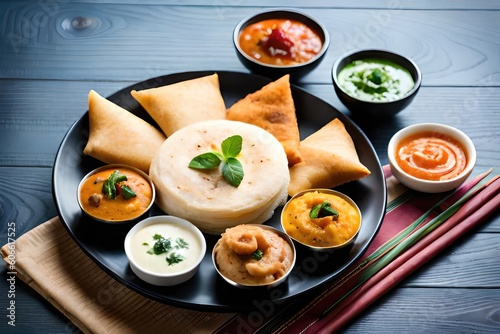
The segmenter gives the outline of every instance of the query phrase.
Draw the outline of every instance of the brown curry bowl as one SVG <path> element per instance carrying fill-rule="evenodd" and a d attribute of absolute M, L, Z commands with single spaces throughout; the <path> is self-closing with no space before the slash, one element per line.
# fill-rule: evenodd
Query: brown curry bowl
<path fill-rule="evenodd" d="M 155 187 L 152 181 L 146 173 L 134 167 L 123 164 L 112 164 L 99 167 L 93 170 L 83 177 L 78 187 L 77 194 L 78 203 L 83 212 L 88 216 L 99 222 L 114 224 L 133 222 L 137 222 L 146 215 L 154 204 L 156 193 Z M 114 188 L 115 195 L 110 195 L 103 192 L 109 192 L 109 188 L 104 189 L 105 182 L 109 181 L 111 174 L 115 171 L 119 171 L 119 174 L 125 175 L 127 180 L 116 183 Z M 132 192 L 123 187 L 127 186 Z"/>
<path fill-rule="evenodd" d="M 323 59 L 328 49 L 330 43 L 330 39 L 328 31 L 324 25 L 314 18 L 306 14 L 293 9 L 277 9 L 258 13 L 243 19 L 237 24 L 233 32 L 233 41 L 237 55 L 242 64 L 254 73 L 266 76 L 273 79 L 277 79 L 286 74 L 290 74 L 290 80 L 295 81 L 310 72 L 318 66 Z M 247 27 L 258 22 L 272 19 L 287 19 L 297 21 L 312 29 L 319 37 L 322 43 L 321 49 L 313 58 L 305 62 L 291 65 L 276 65 L 270 64 L 260 61 L 246 53 L 240 45 L 239 39 L 242 31 Z"/>
<path fill-rule="evenodd" d="M 220 238 L 212 250 L 212 258 L 213 264 L 216 270 L 220 277 L 224 279 L 226 282 L 235 287 L 244 289 L 267 288 L 273 288 L 285 282 L 289 275 L 292 271 L 294 267 L 296 260 L 296 250 L 293 242 L 287 234 L 273 227 L 265 225 L 259 224 L 244 224 L 250 226 L 256 226 L 260 228 L 274 232 L 286 242 L 290 245 L 292 252 L 293 258 L 289 267 L 284 275 L 273 281 L 269 283 L 253 284 L 247 284 L 240 282 L 238 282 L 224 275 L 224 274 L 220 269 L 216 259 L 217 251 L 217 245 L 221 242 Z"/>
<path fill-rule="evenodd" d="M 283 208 L 281 215 L 281 225 L 286 234 L 297 243 L 307 249 L 314 251 L 325 251 L 340 250 L 352 245 L 357 237 L 362 225 L 362 217 L 360 209 L 354 201 L 348 196 L 340 192 L 330 189 L 314 188 L 299 192 L 290 198 Z M 330 202 L 329 206 L 339 213 L 336 218 L 325 213 L 321 214 L 321 205 L 326 201 Z M 320 208 L 317 217 L 311 218 L 312 212 L 319 204 Z"/>

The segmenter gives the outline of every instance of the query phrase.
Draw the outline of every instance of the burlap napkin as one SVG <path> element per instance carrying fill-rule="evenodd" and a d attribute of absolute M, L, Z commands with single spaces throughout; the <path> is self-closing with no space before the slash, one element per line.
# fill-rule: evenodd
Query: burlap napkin
<path fill-rule="evenodd" d="M 159 333 L 167 331 L 171 333 L 211 333 L 231 318 L 234 314 L 198 312 L 171 306 L 148 299 L 119 283 L 100 268 L 83 252 L 70 236 L 58 218 L 53 218 L 30 231 L 15 241 L 16 255 L 15 267 L 8 270 L 17 272 L 17 276 L 49 301 L 85 333 Z M 9 244 L 2 247 L 2 255 L 8 264 Z"/>

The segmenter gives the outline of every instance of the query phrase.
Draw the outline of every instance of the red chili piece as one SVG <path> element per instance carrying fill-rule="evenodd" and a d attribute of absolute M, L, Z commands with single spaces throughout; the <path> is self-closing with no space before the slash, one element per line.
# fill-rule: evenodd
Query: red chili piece
<path fill-rule="evenodd" d="M 295 45 L 287 36 L 283 30 L 275 28 L 271 32 L 264 43 L 265 48 L 273 55 L 277 54 L 291 56 L 291 48 Z"/>

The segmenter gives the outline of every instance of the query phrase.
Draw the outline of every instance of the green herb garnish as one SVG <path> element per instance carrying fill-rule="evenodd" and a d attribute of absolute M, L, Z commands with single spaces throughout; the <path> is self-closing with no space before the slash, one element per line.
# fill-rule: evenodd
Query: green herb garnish
<path fill-rule="evenodd" d="M 161 234 L 156 234 L 152 237 L 156 241 L 153 247 L 146 252 L 149 254 L 155 255 L 159 255 L 167 253 L 166 260 L 168 263 L 168 265 L 173 265 L 177 263 L 182 262 L 184 258 L 183 256 L 174 252 L 175 249 L 189 248 L 189 243 L 182 238 L 177 238 L 175 241 L 175 247 L 172 243 L 170 238 L 164 238 Z M 144 242 L 143 245 L 148 245 L 148 243 Z"/>
<path fill-rule="evenodd" d="M 159 255 L 168 251 L 169 251 L 172 247 L 170 239 L 166 239 L 161 236 L 157 237 L 159 238 L 154 238 L 159 235 L 155 235 L 153 238 L 157 240 L 154 245 L 153 248 L 148 251 L 149 254 L 154 254 Z"/>
<path fill-rule="evenodd" d="M 182 238 L 177 238 L 176 240 L 176 244 L 177 244 L 176 248 L 187 248 L 185 249 L 189 248 L 189 244 Z"/>
<path fill-rule="evenodd" d="M 263 255 L 263 251 L 261 250 L 256 250 L 252 255 L 253 258 L 257 260 L 257 261 L 262 259 Z"/>
<path fill-rule="evenodd" d="M 377 85 L 380 85 L 385 82 L 389 79 L 389 77 L 386 72 L 385 72 L 378 68 L 376 68 L 368 75 L 367 79 L 373 83 Z"/>
<path fill-rule="evenodd" d="M 118 196 L 117 184 L 124 181 L 127 181 L 127 176 L 121 173 L 116 169 L 103 183 L 102 190 L 101 190 L 103 194 L 107 195 L 109 199 L 114 199 Z M 124 198 L 129 199 L 137 196 L 131 188 L 126 185 L 121 185 L 119 187 Z"/>
<path fill-rule="evenodd" d="M 309 215 L 311 219 L 321 218 L 329 216 L 333 216 L 333 220 L 337 220 L 339 215 L 338 211 L 331 207 L 331 203 L 330 202 L 325 200 L 322 204 L 318 204 L 312 207 L 312 208 Z"/>
<path fill-rule="evenodd" d="M 238 159 L 236 158 L 241 151 L 242 147 L 242 137 L 239 135 L 234 135 L 224 140 L 221 145 L 221 153 L 217 152 L 209 152 L 198 155 L 191 160 L 188 167 L 196 169 L 212 169 L 218 167 L 222 162 L 222 174 L 225 180 L 230 184 L 235 187 L 239 186 L 244 176 L 244 173 L 242 165 Z"/>
<path fill-rule="evenodd" d="M 183 261 L 183 257 L 180 255 L 175 253 L 172 253 L 166 258 L 166 262 L 167 260 L 169 266 Z"/>

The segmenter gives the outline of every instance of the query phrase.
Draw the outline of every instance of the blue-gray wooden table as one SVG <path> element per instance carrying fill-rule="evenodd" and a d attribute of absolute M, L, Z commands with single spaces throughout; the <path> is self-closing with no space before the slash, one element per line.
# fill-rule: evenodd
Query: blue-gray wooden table
<path fill-rule="evenodd" d="M 498 174 L 500 166 L 500 1 L 412 1 L 398 0 L 376 1 L 243 1 L 231 0 L 145 1 L 109 0 L 103 3 L 90 0 L 58 0 L 12 1 L 0 0 L 0 245 L 7 243 L 7 225 L 14 223 L 17 237 L 57 215 L 51 188 L 52 168 L 57 149 L 70 126 L 87 111 L 87 93 L 92 88 L 105 97 L 133 83 L 165 74 L 199 70 L 219 70 L 249 72 L 237 59 L 232 42 L 232 29 L 242 18 L 268 8 L 296 7 L 325 23 L 331 36 L 331 45 L 321 65 L 298 82 L 298 86 L 323 99 L 347 115 L 352 116 L 338 99 L 332 87 L 331 68 L 336 58 L 349 51 L 366 48 L 384 48 L 408 55 L 420 66 L 423 74 L 422 88 L 412 104 L 396 117 L 380 123 L 352 117 L 373 143 L 382 164 L 387 164 L 386 147 L 391 136 L 401 128 L 418 122 L 439 122 L 458 127 L 469 135 L 475 143 L 478 155 L 475 173 L 493 167 Z M 469 235 L 459 240 L 366 310 L 345 329 L 345 333 L 500 333 L 500 220 L 498 213 Z M 60 312 L 25 284 L 18 281 L 15 288 L 16 328 L 8 325 L 9 284 L 6 270 L 2 268 L 0 280 L 0 333 L 72 333 L 76 328 Z"/>

